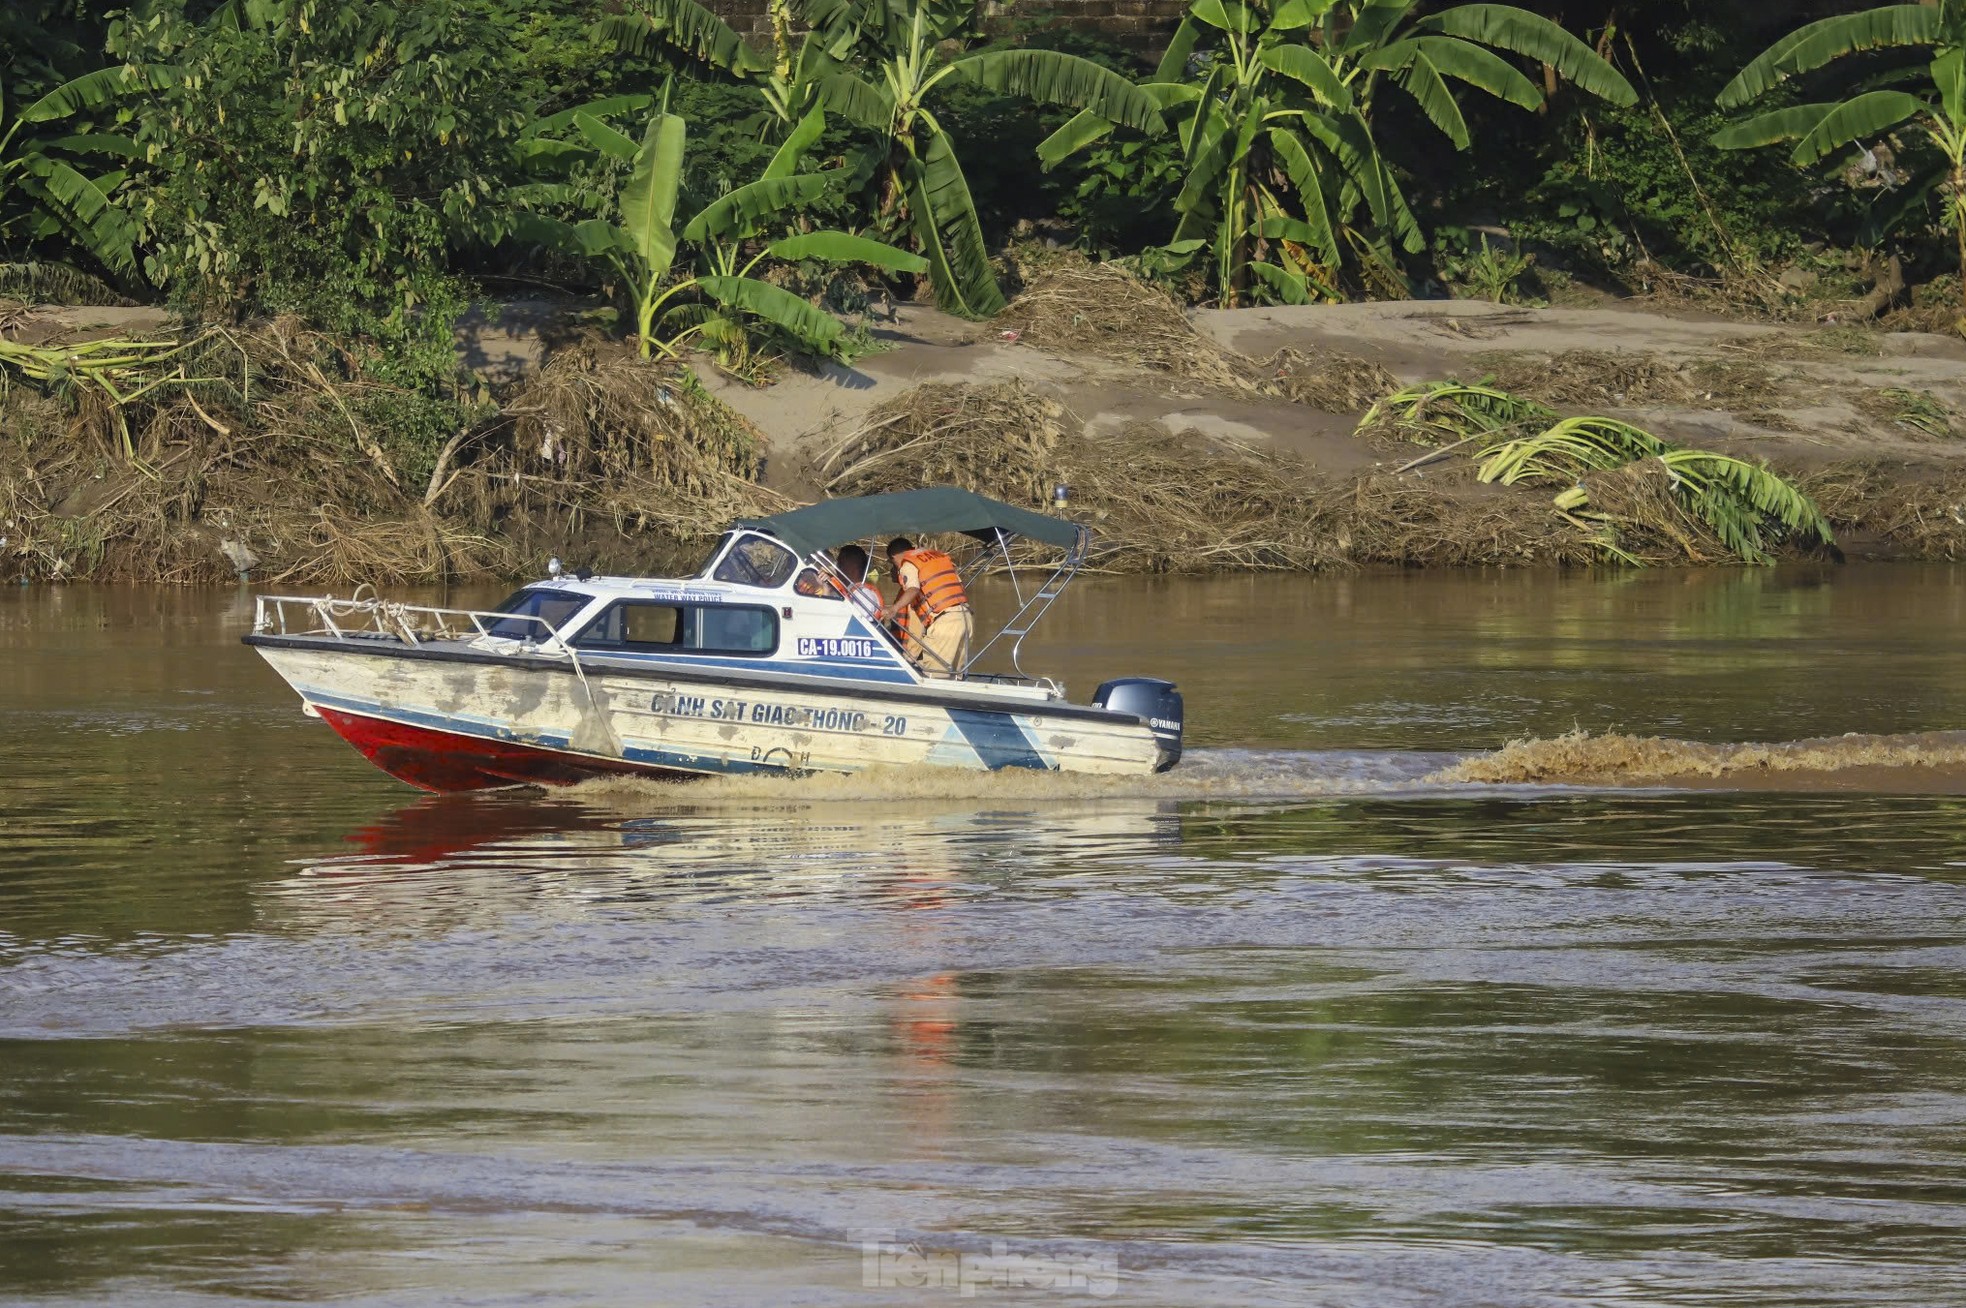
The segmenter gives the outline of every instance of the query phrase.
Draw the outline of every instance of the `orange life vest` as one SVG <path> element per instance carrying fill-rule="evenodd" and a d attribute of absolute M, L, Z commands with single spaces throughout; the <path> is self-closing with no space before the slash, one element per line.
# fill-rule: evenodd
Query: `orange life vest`
<path fill-rule="evenodd" d="M 931 549 L 919 548 L 896 556 L 897 572 L 901 564 L 912 564 L 917 572 L 920 596 L 913 607 L 925 626 L 946 612 L 968 604 L 959 572 L 951 559 L 944 553 Z"/>
<path fill-rule="evenodd" d="M 879 590 L 863 582 L 843 582 L 840 578 L 828 576 L 828 580 L 836 591 L 854 607 L 870 618 L 879 613 L 883 606 Z"/>

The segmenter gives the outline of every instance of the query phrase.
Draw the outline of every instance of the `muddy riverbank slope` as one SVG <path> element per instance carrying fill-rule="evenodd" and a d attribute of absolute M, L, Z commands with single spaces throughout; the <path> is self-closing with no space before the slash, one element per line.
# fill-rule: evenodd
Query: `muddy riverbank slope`
<path fill-rule="evenodd" d="M 1567 509 L 1549 476 L 1502 486 L 1477 479 L 1483 440 L 1461 450 L 1430 421 L 1359 423 L 1388 392 L 1452 377 L 1536 403 L 1546 418 L 1614 418 L 1670 443 L 1768 465 L 1820 503 L 1836 545 L 1771 536 L 1769 552 L 1950 559 L 1966 543 L 1966 341 L 1829 324 L 1746 322 L 1619 303 L 1595 308 L 1522 308 L 1467 301 L 1384 302 L 1187 313 L 1114 271 L 1071 263 L 1034 279 L 1005 316 L 976 324 L 908 304 L 870 325 L 878 348 L 849 365 L 781 366 L 769 386 L 740 383 L 701 358 L 692 370 L 642 362 L 535 307 L 468 326 L 459 343 L 483 396 L 479 420 L 406 457 L 371 384 L 327 342 L 281 323 L 203 343 L 192 385 L 168 385 L 119 407 L 85 386 L 9 386 L 0 415 L 0 574 L 8 578 L 229 579 L 346 583 L 534 573 L 550 553 L 607 567 L 660 567 L 694 551 L 728 517 L 815 498 L 946 479 L 1033 504 L 1070 484 L 1075 511 L 1100 527 L 1104 566 L 1122 571 L 1470 564 L 1575 565 L 1624 558 L 1653 563 L 1735 562 L 1735 555 L 1671 498 L 1685 489 L 1665 464 L 1583 477 Z M 19 308 L 3 324 L 9 340 L 57 351 L 94 340 L 198 337 L 151 310 Z"/>

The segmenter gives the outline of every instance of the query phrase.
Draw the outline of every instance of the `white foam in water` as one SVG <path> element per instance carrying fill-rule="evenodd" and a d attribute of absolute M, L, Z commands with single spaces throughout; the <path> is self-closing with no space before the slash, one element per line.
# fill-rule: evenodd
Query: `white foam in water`
<path fill-rule="evenodd" d="M 686 782 L 660 782 L 629 778 L 597 780 L 573 788 L 571 793 L 584 801 L 690 807 L 765 804 L 829 804 L 843 801 L 916 800 L 1051 802 L 1115 799 L 1294 799 L 1410 790 L 1463 756 L 1457 754 L 1408 751 L 1320 751 L 1209 749 L 1189 751 L 1177 768 L 1161 774 L 1108 776 L 1009 769 L 993 772 L 941 769 L 881 768 L 848 775 L 722 777 Z"/>

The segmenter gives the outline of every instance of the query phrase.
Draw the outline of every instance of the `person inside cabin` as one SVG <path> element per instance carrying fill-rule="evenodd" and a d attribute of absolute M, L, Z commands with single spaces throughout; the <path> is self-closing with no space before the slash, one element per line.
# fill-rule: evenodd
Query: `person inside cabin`
<path fill-rule="evenodd" d="M 908 538 L 895 538 L 886 548 L 900 590 L 895 600 L 881 612 L 884 619 L 904 622 L 907 630 L 906 653 L 929 677 L 957 677 L 966 661 L 974 624 L 959 571 L 948 555 L 937 550 L 916 548 Z"/>
<path fill-rule="evenodd" d="M 882 603 L 878 590 L 866 583 L 868 553 L 859 545 L 849 545 L 839 551 L 830 569 L 824 573 L 817 567 L 808 566 L 800 572 L 794 583 L 796 593 L 806 596 L 844 599 L 870 621 L 877 623 Z"/>
<path fill-rule="evenodd" d="M 850 544 L 839 550 L 835 562 L 844 584 L 837 580 L 833 584 L 854 608 L 871 623 L 878 625 L 883 604 L 879 591 L 866 581 L 869 558 L 866 549 L 856 544 Z"/>

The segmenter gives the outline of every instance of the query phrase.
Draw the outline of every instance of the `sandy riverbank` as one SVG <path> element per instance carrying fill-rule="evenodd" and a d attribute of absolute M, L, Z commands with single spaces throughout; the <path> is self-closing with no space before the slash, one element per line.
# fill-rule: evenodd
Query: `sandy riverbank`
<path fill-rule="evenodd" d="M 1621 417 L 1673 442 L 1765 463 L 1816 494 L 1850 557 L 1953 557 L 1966 542 L 1966 341 L 1832 325 L 1747 322 L 1624 302 L 1595 308 L 1521 308 L 1466 301 L 1388 302 L 1181 313 L 1099 268 L 1071 264 L 1072 295 L 1041 306 L 1042 286 L 996 321 L 975 324 L 911 304 L 871 327 L 878 348 L 851 365 L 779 366 L 770 385 L 750 386 L 696 360 L 700 388 L 670 372 L 699 407 L 684 427 L 643 420 L 599 389 L 584 401 L 562 386 L 557 410 L 540 418 L 540 370 L 581 338 L 569 316 L 535 301 L 465 322 L 459 356 L 506 397 L 504 418 L 458 442 L 450 482 L 398 486 L 381 478 L 350 503 L 363 446 L 295 468 L 277 513 L 213 492 L 266 484 L 287 456 L 264 446 L 269 411 L 151 426 L 152 445 L 134 468 L 99 433 L 88 446 L 85 409 L 60 423 L 45 396 L 30 415 L 24 387 L 8 397 L 0 569 L 26 579 L 104 575 L 146 580 L 149 553 L 170 555 L 169 579 L 209 581 L 231 573 L 228 539 L 248 548 L 262 573 L 290 580 L 405 580 L 529 570 L 549 551 L 620 565 L 690 546 L 689 497 L 703 495 L 701 477 L 652 478 L 661 453 L 722 410 L 752 444 L 714 496 L 763 508 L 883 485 L 847 452 L 870 423 L 963 414 L 968 452 L 937 464 L 887 463 L 882 476 L 942 475 L 1026 499 L 1095 468 L 1100 487 L 1085 509 L 1112 542 L 1116 568 L 1579 563 L 1599 556 L 1551 515 L 1548 488 L 1475 485 L 1465 460 L 1405 469 L 1422 448 L 1358 429 L 1361 414 L 1392 385 L 1444 379 L 1486 380 L 1564 413 Z M 34 309 L 12 315 L 8 338 L 37 345 L 174 330 L 156 309 Z M 1164 531 L 1147 520 L 1182 498 L 1182 477 L 1208 483 L 1200 520 L 1236 502 L 1244 476 L 1265 517 L 1220 557 L 1197 557 L 1195 523 Z M 392 565 L 352 547 L 359 537 L 391 533 L 420 545 Z M 140 539 L 99 513 L 156 499 Z M 627 377 L 634 366 L 618 347 L 573 346 L 617 361 L 582 377 Z M 533 483 L 553 485 L 552 511 L 513 511 Z M 649 379 L 634 393 L 666 404 L 676 385 Z M 1313 375 L 1330 360 L 1345 373 L 1335 387 Z M 588 465 L 568 464 L 566 424 Z M 1143 464 L 1138 498 L 1126 481 L 1136 458 Z M 242 463 L 258 478 L 225 480 Z M 978 472 L 979 448 L 996 464 Z"/>

